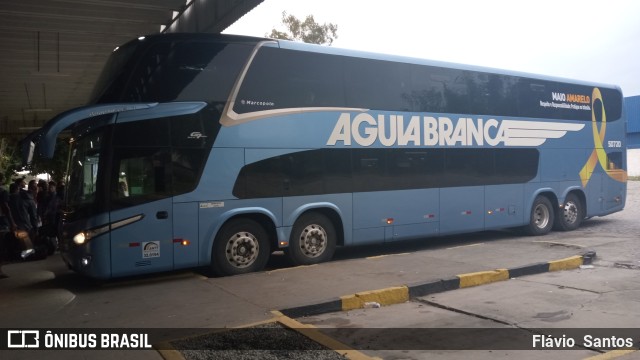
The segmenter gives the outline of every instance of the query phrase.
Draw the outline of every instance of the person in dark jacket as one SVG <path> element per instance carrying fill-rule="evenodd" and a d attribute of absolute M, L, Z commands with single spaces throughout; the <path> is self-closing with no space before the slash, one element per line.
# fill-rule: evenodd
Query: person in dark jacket
<path fill-rule="evenodd" d="M 40 214 L 40 206 L 44 207 L 41 217 L 40 217 L 42 224 L 39 230 L 39 236 L 46 241 L 49 256 L 52 255 L 56 250 L 58 246 L 57 235 L 59 215 L 60 201 L 56 191 L 57 187 L 55 181 L 50 181 L 48 184 L 48 190 L 46 194 L 47 196 L 44 200 L 42 205 L 39 205 L 38 211 Z"/>
<path fill-rule="evenodd" d="M 16 229 L 15 223 L 9 207 L 9 192 L 4 187 L 4 174 L 0 170 L 0 279 L 9 277 L 2 270 L 1 266 L 7 256 L 8 242 L 8 234 L 15 231 Z"/>
<path fill-rule="evenodd" d="M 36 204 L 33 195 L 37 184 L 33 181 L 29 189 L 24 189 L 25 182 L 23 178 L 16 180 L 18 191 L 10 195 L 9 202 L 9 206 L 15 222 L 17 230 L 17 236 L 25 248 L 20 254 L 24 260 L 35 253 L 32 241 L 37 233 L 38 223 L 38 218 Z"/>

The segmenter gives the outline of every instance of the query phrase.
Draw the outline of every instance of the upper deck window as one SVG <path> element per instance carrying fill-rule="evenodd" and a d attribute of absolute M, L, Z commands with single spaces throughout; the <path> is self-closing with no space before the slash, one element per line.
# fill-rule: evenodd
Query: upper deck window
<path fill-rule="evenodd" d="M 225 102 L 233 85 L 253 48 L 253 44 L 244 44 L 181 40 L 183 41 L 157 41 L 146 48 L 134 49 L 127 46 L 115 52 L 109 61 L 94 91 L 94 102 L 154 102 L 187 101 Z"/>
<path fill-rule="evenodd" d="M 594 86 L 581 85 L 486 72 L 347 56 L 318 53 L 268 47 L 264 47 L 259 50 L 250 67 L 235 99 L 234 112 L 244 114 L 267 110 L 324 107 L 340 107 L 386 111 L 464 114 L 490 116 L 520 117 L 591 121 L 591 104 L 589 100 Z M 617 89 L 601 88 L 608 122 L 621 118 L 622 95 Z"/>

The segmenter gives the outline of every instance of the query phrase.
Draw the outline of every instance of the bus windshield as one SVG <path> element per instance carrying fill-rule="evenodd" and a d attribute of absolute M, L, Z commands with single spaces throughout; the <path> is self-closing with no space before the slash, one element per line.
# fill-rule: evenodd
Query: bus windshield
<path fill-rule="evenodd" d="M 92 94 L 92 103 L 131 102 L 204 101 L 210 103 L 223 103 L 228 99 L 229 93 L 240 71 L 246 62 L 255 44 L 229 43 L 210 41 L 157 41 L 152 43 L 139 40 L 128 44 L 114 52 L 108 61 Z"/>
<path fill-rule="evenodd" d="M 68 171 L 69 175 L 69 182 L 67 188 L 67 206 L 69 210 L 74 210 L 91 204 L 96 200 L 98 177 L 98 171 L 103 135 L 102 130 L 83 137 L 71 144 L 71 154 Z"/>

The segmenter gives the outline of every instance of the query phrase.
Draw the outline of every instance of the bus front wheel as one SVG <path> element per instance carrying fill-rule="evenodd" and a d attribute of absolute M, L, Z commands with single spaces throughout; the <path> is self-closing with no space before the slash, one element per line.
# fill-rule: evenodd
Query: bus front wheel
<path fill-rule="evenodd" d="M 564 231 L 571 231 L 577 229 L 580 225 L 585 216 L 581 200 L 574 194 L 572 193 L 567 195 L 563 206 L 561 210 L 557 212 L 554 227 L 555 230 Z"/>
<path fill-rule="evenodd" d="M 270 246 L 267 233 L 263 227 L 258 223 L 249 219 L 235 219 L 224 225 L 216 238 L 215 238 L 212 250 L 211 269 L 214 276 L 223 276 L 234 275 L 252 272 L 262 270 L 268 261 L 270 253 Z"/>
<path fill-rule="evenodd" d="M 290 260 L 295 265 L 309 265 L 328 261 L 332 258 L 335 251 L 337 235 L 333 223 L 324 215 L 317 213 L 308 213 L 300 217 L 295 223 L 291 233 L 289 247 L 284 250 Z"/>
<path fill-rule="evenodd" d="M 540 235 L 544 235 L 550 232 L 553 227 L 554 221 L 554 209 L 550 200 L 544 196 L 537 196 L 533 203 L 530 217 L 530 221 L 526 228 L 527 233 L 534 236 Z"/>

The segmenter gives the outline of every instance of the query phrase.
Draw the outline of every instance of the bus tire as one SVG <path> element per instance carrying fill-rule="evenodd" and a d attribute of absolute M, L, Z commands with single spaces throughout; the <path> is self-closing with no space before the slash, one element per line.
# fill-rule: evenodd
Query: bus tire
<path fill-rule="evenodd" d="M 302 215 L 294 224 L 290 237 L 289 247 L 285 249 L 285 253 L 294 265 L 309 265 L 328 261 L 332 258 L 335 251 L 337 237 L 334 224 L 325 216 L 321 214 L 312 212 Z"/>
<path fill-rule="evenodd" d="M 268 261 L 270 254 L 270 244 L 267 233 L 263 227 L 258 223 L 250 219 L 241 218 L 232 220 L 225 224 L 216 237 L 213 245 L 211 259 L 211 270 L 214 276 L 225 276 L 243 274 L 262 270 Z"/>
<path fill-rule="evenodd" d="M 585 216 L 582 202 L 579 197 L 572 193 L 569 193 L 565 199 L 562 209 L 556 213 L 556 217 L 554 225 L 554 230 L 563 231 L 571 231 L 577 229 L 580 225 Z"/>
<path fill-rule="evenodd" d="M 525 227 L 525 231 L 530 235 L 535 236 L 544 235 L 550 232 L 553 227 L 554 221 L 554 208 L 551 202 L 547 197 L 539 195 L 534 200 L 531 211 L 529 224 Z"/>

